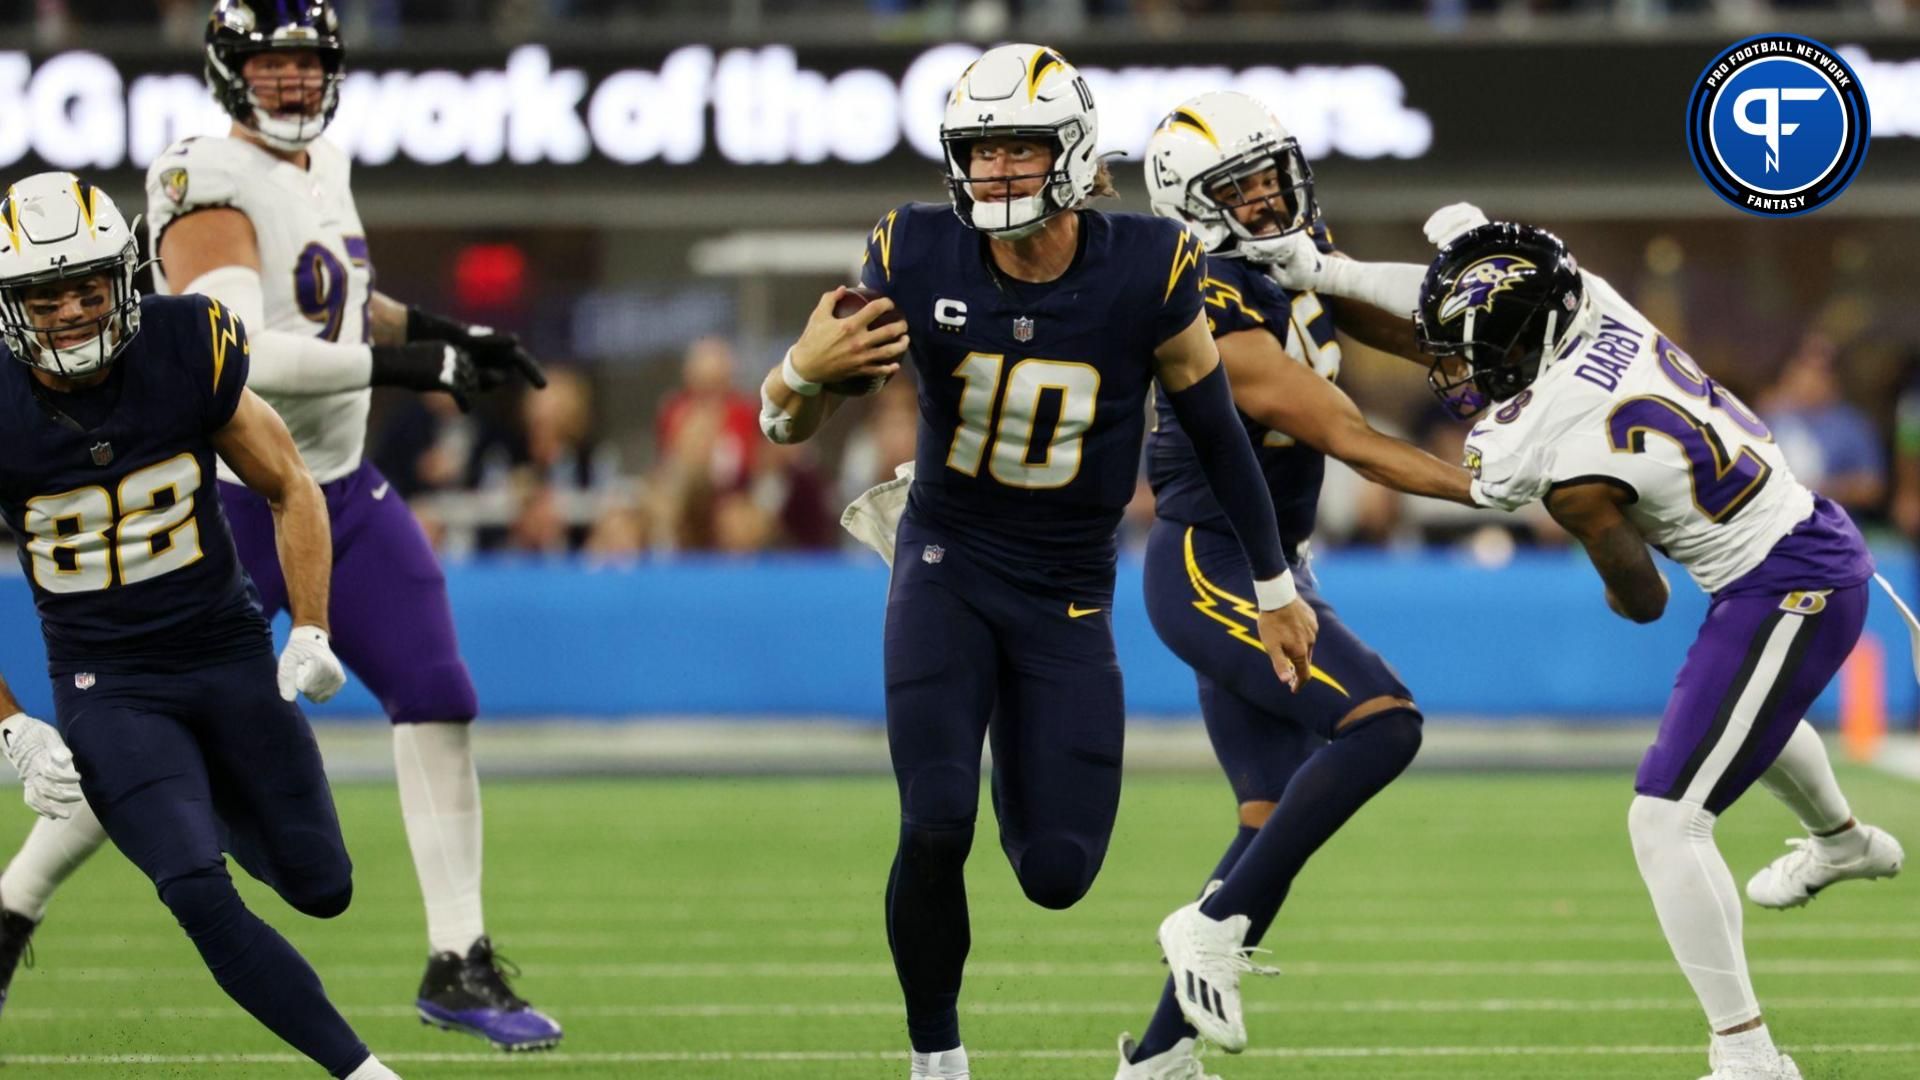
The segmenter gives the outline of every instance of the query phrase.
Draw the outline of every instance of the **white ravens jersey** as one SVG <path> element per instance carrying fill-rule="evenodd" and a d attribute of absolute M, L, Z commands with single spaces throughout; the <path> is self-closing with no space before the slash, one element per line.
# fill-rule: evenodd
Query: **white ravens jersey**
<path fill-rule="evenodd" d="M 309 145 L 310 168 L 303 170 L 240 138 L 201 136 L 177 141 L 150 166 L 147 176 L 147 216 L 154 253 L 168 224 L 195 210 L 229 206 L 247 215 L 257 237 L 266 329 L 354 344 L 370 342 L 369 308 L 373 277 L 364 230 L 350 191 L 350 158 L 324 137 Z M 331 394 L 306 396 L 264 396 L 282 416 L 312 474 L 322 483 L 347 475 L 359 466 L 364 447 L 371 391 L 360 389 Z M 155 274 L 159 291 L 167 292 L 165 275 Z M 222 462 L 222 479 L 234 479 Z"/>
<path fill-rule="evenodd" d="M 1764 424 L 1733 395 L 1717 384 L 1604 280 L 1583 271 L 1590 310 L 1535 384 L 1481 419 L 1466 439 L 1469 469 L 1519 453 L 1523 447 L 1550 442 L 1556 450 L 1552 481 L 1596 480 L 1617 485 L 1630 494 L 1624 512 L 1654 546 L 1684 567 L 1703 590 L 1712 594 L 1755 568 L 1778 542 L 1814 511 L 1814 496 L 1792 474 Z"/>

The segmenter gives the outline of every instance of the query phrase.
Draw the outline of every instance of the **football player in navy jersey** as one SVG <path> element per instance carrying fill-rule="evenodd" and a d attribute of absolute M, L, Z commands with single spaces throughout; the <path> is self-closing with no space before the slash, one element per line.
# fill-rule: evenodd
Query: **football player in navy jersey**
<path fill-rule="evenodd" d="M 1240 412 L 1235 427 L 1254 446 L 1277 512 L 1285 553 L 1320 625 L 1313 665 L 1299 694 L 1277 693 L 1248 620 L 1251 572 L 1200 470 L 1189 432 L 1163 393 L 1149 444 L 1149 472 L 1157 516 L 1148 538 L 1144 585 L 1149 615 L 1163 642 L 1195 671 L 1205 727 L 1240 804 L 1240 826 L 1202 897 L 1166 918 L 1159 937 L 1171 970 L 1159 1008 L 1139 1044 L 1122 1035 L 1119 1080 L 1197 1078 L 1196 1035 L 1236 1053 L 1247 1043 L 1238 987 L 1248 952 L 1265 935 L 1303 864 L 1336 830 L 1410 764 L 1421 742 L 1422 715 L 1393 669 L 1350 630 L 1316 591 L 1306 557 L 1328 454 L 1387 487 L 1476 506 L 1516 508 L 1545 490 L 1538 462 L 1495 484 L 1372 429 L 1335 382 L 1342 359 L 1335 325 L 1371 345 L 1414 359 L 1418 352 L 1406 318 L 1367 303 L 1325 301 L 1312 290 L 1284 290 L 1266 271 L 1275 247 L 1288 242 L 1333 251 L 1314 196 L 1311 171 L 1295 141 L 1262 104 L 1238 92 L 1212 92 L 1184 102 L 1155 130 L 1145 162 L 1155 212 L 1186 223 L 1209 248 L 1204 307 Z"/>
<path fill-rule="evenodd" d="M 0 362 L 0 505 L 33 588 L 47 647 L 58 728 L 26 716 L 0 683 L 0 735 L 36 810 L 58 816 L 79 790 L 115 845 L 149 877 L 225 992 L 277 1035 L 338 1078 L 393 1078 L 329 1002 L 314 971 L 289 943 L 247 909 L 228 875 L 223 850 L 300 912 L 329 919 L 348 908 L 352 870 L 315 740 L 294 699 L 300 691 L 322 702 L 345 682 L 328 642 L 329 533 L 325 503 L 278 415 L 246 388 L 250 345 L 233 312 L 204 297 L 140 297 L 133 287 L 138 248 L 128 225 L 105 193 L 67 173 L 42 173 L 12 186 L 0 202 L 0 332 L 9 358 Z M 213 481 L 216 455 L 273 506 L 295 625 L 277 666 L 256 595 L 239 563 Z"/>
<path fill-rule="evenodd" d="M 906 1002 L 914 1080 L 968 1078 L 956 1009 L 969 938 L 963 867 L 973 842 L 982 742 L 991 736 L 995 763 L 992 789 L 1002 845 L 1028 898 L 1049 909 L 1070 907 L 1090 888 L 1105 855 L 1119 795 L 1125 705 L 1109 620 L 1119 518 L 1134 489 L 1149 389 L 1156 378 L 1193 439 L 1196 456 L 1251 569 L 1252 620 L 1276 686 L 1308 673 L 1316 622 L 1285 565 L 1270 497 L 1241 426 L 1200 305 L 1206 255 L 1193 233 L 1163 218 L 1094 212 L 1081 204 L 1103 190 L 1093 99 L 1081 75 L 1053 49 L 1019 43 L 989 50 L 958 79 L 942 124 L 951 205 L 909 204 L 888 213 L 871 234 L 861 281 L 886 295 L 846 319 L 832 315 L 839 290 L 824 297 L 785 360 L 763 380 L 763 428 L 776 443 L 810 437 L 835 404 L 823 384 L 892 373 L 905 354 L 918 372 L 920 415 L 916 472 L 898 532 L 885 632 L 888 735 L 902 803 L 899 843 L 885 898 L 888 936 Z M 905 317 L 894 325 L 873 325 L 889 309 Z"/>

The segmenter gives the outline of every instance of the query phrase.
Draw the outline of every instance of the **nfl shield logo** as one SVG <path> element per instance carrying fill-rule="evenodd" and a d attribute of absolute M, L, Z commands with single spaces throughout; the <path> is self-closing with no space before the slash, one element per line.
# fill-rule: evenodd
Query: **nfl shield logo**
<path fill-rule="evenodd" d="M 76 689 L 83 690 L 89 689 L 95 685 L 96 678 L 93 673 L 82 672 L 74 674 L 74 684 Z"/>
<path fill-rule="evenodd" d="M 922 559 L 926 564 L 938 564 L 943 560 L 945 552 L 941 545 L 930 544 L 923 550 Z"/>
<path fill-rule="evenodd" d="M 167 197 L 177 205 L 184 203 L 188 188 L 188 174 L 184 168 L 174 168 L 161 173 L 160 184 Z"/>
<path fill-rule="evenodd" d="M 1029 342 L 1033 338 L 1035 323 L 1031 317 L 1016 317 L 1013 321 L 1013 336 L 1016 341 L 1023 343 Z"/>
<path fill-rule="evenodd" d="M 96 466 L 105 466 L 112 462 L 114 454 L 111 444 L 103 441 L 93 444 L 90 448 L 91 459 Z"/>

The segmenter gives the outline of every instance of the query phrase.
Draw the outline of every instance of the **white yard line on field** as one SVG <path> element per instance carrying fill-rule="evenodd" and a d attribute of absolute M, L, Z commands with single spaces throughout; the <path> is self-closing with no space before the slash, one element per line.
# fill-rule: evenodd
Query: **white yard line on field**
<path fill-rule="evenodd" d="M 1639 1012 L 1696 1011 L 1699 1005 L 1693 998 L 1553 999 L 1475 999 L 1248 1001 L 1243 1008 L 1250 1014 L 1291 1015 L 1314 1014 L 1405 1014 Z M 899 1004 L 876 1002 L 809 1002 L 801 1003 L 726 1003 L 547 1005 L 564 1019 L 894 1017 L 901 1013 Z M 129 1021 L 231 1021 L 243 1017 L 237 1006 L 63 1008 L 15 1006 L 5 1011 L 8 1024 L 112 1020 Z M 962 1004 L 962 1013 L 977 1016 L 1143 1016 L 1153 1003 L 1145 999 L 1086 1002 L 1030 1001 Z M 1765 1003 L 1770 1010 L 1835 1011 L 1920 1011 L 1920 997 L 1769 997 Z M 355 1019 L 401 1019 L 415 1016 L 412 1005 L 340 1005 L 341 1013 Z"/>
<path fill-rule="evenodd" d="M 1626 961 L 1454 962 L 1325 962 L 1281 960 L 1282 974 L 1309 977 L 1430 977 L 1447 978 L 1527 976 L 1596 977 L 1658 976 L 1673 973 L 1670 960 Z M 555 964 L 530 969 L 540 977 L 619 980 L 725 978 L 896 978 L 891 963 L 718 962 L 710 963 Z M 969 966 L 969 974 L 977 978 L 1028 978 L 1061 977 L 1092 978 L 1139 977 L 1165 973 L 1163 965 L 1137 962 L 1095 963 L 989 962 Z M 1752 962 L 1749 969 L 1758 975 L 1920 975 L 1920 959 L 1781 959 Z M 35 972 L 35 979 L 81 982 L 137 982 L 204 975 L 204 968 L 179 966 L 153 967 L 75 967 Z M 417 965 L 345 965 L 329 965 L 328 980 L 411 977 L 417 975 Z"/>
<path fill-rule="evenodd" d="M 900 1051 L 766 1051 L 547 1053 L 532 1055 L 504 1055 L 496 1053 L 396 1053 L 382 1059 L 392 1063 L 495 1065 L 524 1069 L 542 1065 L 735 1063 L 742 1064 L 900 1061 L 907 1056 Z M 1546 1057 L 1598 1057 L 1699 1055 L 1703 1048 L 1693 1043 L 1682 1045 L 1411 1046 L 1250 1048 L 1245 1057 L 1289 1059 Z M 112 1065 L 121 1067 L 247 1064 L 304 1064 L 305 1060 L 295 1054 L 228 1054 L 12 1055 L 0 1058 L 6 1065 L 51 1067 Z M 992 1060 L 1103 1060 L 1112 1057 L 1112 1049 L 1079 1049 L 969 1050 L 969 1057 Z M 1787 1045 L 1781 1049 L 1801 1054 L 1920 1054 L 1920 1043 Z"/>

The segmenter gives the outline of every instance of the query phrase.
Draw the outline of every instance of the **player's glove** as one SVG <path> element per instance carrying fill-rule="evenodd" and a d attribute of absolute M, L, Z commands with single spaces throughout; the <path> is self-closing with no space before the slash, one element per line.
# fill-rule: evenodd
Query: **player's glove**
<path fill-rule="evenodd" d="M 1470 482 L 1470 495 L 1477 506 L 1511 512 L 1545 496 L 1551 487 L 1555 456 L 1552 446 L 1533 445 L 1513 456 L 1496 460 L 1491 467 L 1482 464 L 1480 474 Z"/>
<path fill-rule="evenodd" d="M 450 394 L 464 413 L 471 408 L 472 397 L 485 387 L 474 361 L 462 347 L 443 341 L 419 341 L 396 346 L 375 346 L 371 348 L 372 362 L 371 386 L 397 386 L 421 392 L 444 392 Z"/>
<path fill-rule="evenodd" d="M 65 819 L 71 816 L 74 805 L 83 801 L 79 776 L 73 765 L 72 754 L 54 727 L 17 711 L 0 722 L 0 740 L 4 741 L 5 754 L 22 781 L 24 802 L 38 814 L 51 819 Z"/>
<path fill-rule="evenodd" d="M 1282 288 L 1295 293 L 1318 289 L 1323 285 L 1331 257 L 1320 251 L 1312 236 L 1305 229 L 1271 241 L 1263 242 L 1263 257 L 1270 275 Z"/>
<path fill-rule="evenodd" d="M 1471 203 L 1462 202 L 1446 206 L 1433 213 L 1424 226 L 1425 236 L 1437 247 L 1444 247 L 1468 231 L 1489 223 L 1487 215 L 1479 208 Z"/>
<path fill-rule="evenodd" d="M 331 651 L 327 633 L 316 626 L 303 625 L 294 627 L 279 659 L 277 681 L 280 697 L 291 703 L 299 693 L 304 693 L 313 702 L 320 703 L 329 700 L 343 687 L 346 677 L 341 664 Z"/>
<path fill-rule="evenodd" d="M 438 340 L 456 344 L 471 356 L 478 373 L 482 390 L 492 390 L 504 384 L 517 374 L 536 389 L 546 388 L 547 379 L 541 366 L 512 333 L 501 333 L 490 327 L 464 323 L 410 305 L 407 310 L 407 342 Z"/>

